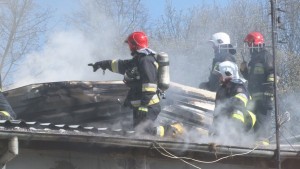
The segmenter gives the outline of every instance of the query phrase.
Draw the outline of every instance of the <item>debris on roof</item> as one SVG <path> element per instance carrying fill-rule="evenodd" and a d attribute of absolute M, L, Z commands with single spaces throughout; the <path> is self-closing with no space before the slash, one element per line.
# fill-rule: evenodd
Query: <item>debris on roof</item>
<path fill-rule="evenodd" d="M 156 153 L 163 155 L 168 152 L 172 151 L 179 152 L 191 152 L 193 156 L 209 157 L 211 159 L 216 158 L 212 162 L 217 162 L 226 158 L 227 162 L 236 164 L 239 161 L 231 161 L 232 157 L 249 161 L 260 158 L 268 162 L 272 161 L 276 147 L 274 144 L 266 146 L 259 144 L 254 144 L 246 147 L 225 145 L 219 145 L 207 142 L 201 144 L 195 140 L 176 139 L 168 138 L 159 138 L 151 136 L 140 136 L 131 128 L 132 118 L 131 110 L 123 106 L 123 102 L 127 93 L 128 88 L 120 81 L 100 82 L 68 81 L 66 82 L 57 82 L 34 84 L 6 91 L 5 94 L 16 113 L 19 119 L 10 121 L 0 120 L 0 138 L 5 139 L 14 137 L 18 137 L 23 147 L 30 146 L 58 143 L 58 147 L 63 148 L 66 144 L 77 146 L 73 144 L 87 145 L 87 147 L 99 145 L 107 147 L 118 148 L 138 148 L 156 150 Z M 175 83 L 171 83 L 170 87 L 166 93 L 166 99 L 161 100 L 163 108 L 157 120 L 157 123 L 166 123 L 176 121 L 182 122 L 185 126 L 192 127 L 201 135 L 207 135 L 208 129 L 212 121 L 212 112 L 214 108 L 214 101 L 215 93 L 182 85 Z M 281 156 L 288 159 L 299 158 L 300 144 L 287 145 L 281 144 Z M 295 143 L 300 139 L 294 138 Z"/>
<path fill-rule="evenodd" d="M 123 102 L 125 99 L 128 89 L 121 81 L 96 82 L 74 81 L 66 81 L 64 82 L 57 82 L 34 84 L 10 90 L 5 92 L 7 98 L 11 104 L 19 119 L 26 121 L 35 121 L 47 123 L 88 126 L 114 128 L 130 128 L 132 121 L 132 114 L 130 109 L 123 106 Z M 166 123 L 172 121 L 180 121 L 184 123 L 188 126 L 195 126 L 207 130 L 212 120 L 212 111 L 214 107 L 214 93 L 182 85 L 175 83 L 171 83 L 170 88 L 166 93 L 166 99 L 162 99 L 163 109 L 158 118 L 158 123 Z"/>

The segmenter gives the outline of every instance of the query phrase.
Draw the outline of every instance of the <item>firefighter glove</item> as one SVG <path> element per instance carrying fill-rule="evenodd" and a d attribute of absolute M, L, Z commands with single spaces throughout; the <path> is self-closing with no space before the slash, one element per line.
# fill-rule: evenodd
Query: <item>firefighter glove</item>
<path fill-rule="evenodd" d="M 244 61 L 240 64 L 240 71 L 243 72 L 247 70 L 247 63 L 248 62 Z"/>
<path fill-rule="evenodd" d="M 140 106 L 138 109 L 137 113 L 137 117 L 140 119 L 144 119 L 147 115 L 148 111 L 148 108 L 143 106 Z"/>
<path fill-rule="evenodd" d="M 93 64 L 93 63 L 88 64 L 88 66 L 92 66 L 93 68 L 93 72 L 95 72 L 100 68 L 103 70 L 105 70 L 109 68 L 110 64 L 111 63 L 107 60 L 103 60 L 105 61 L 100 61 Z"/>

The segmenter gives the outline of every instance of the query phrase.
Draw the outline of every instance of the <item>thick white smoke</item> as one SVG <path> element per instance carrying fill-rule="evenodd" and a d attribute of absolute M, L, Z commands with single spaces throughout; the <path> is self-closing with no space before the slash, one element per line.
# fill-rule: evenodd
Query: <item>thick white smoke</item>
<path fill-rule="evenodd" d="M 13 88 L 35 83 L 63 81 L 89 81 L 121 80 L 123 76 L 107 71 L 103 77 L 102 70 L 98 70 L 95 74 L 92 70 L 92 67 L 87 66 L 87 64 L 106 59 L 126 58 L 130 59 L 129 51 L 122 56 L 119 55 L 117 51 L 114 51 L 114 42 L 110 39 L 115 39 L 113 30 L 115 30 L 109 21 L 110 19 L 101 14 L 97 11 L 90 10 L 91 14 L 90 23 L 96 27 L 100 26 L 98 32 L 94 32 L 93 40 L 82 32 L 78 30 L 59 31 L 52 34 L 50 38 L 41 51 L 35 51 L 27 55 L 23 63 L 19 66 L 17 71 L 12 78 L 15 83 Z M 152 47 L 150 37 L 150 48 L 158 52 L 163 51 L 168 53 L 170 58 L 170 67 L 171 81 L 191 86 L 196 87 L 202 82 L 207 81 L 213 57 L 213 50 L 208 43 L 189 51 L 184 50 L 180 50 L 181 46 L 177 46 L 173 48 L 159 48 L 159 43 Z M 192 131 L 188 131 L 188 135 L 185 139 L 186 142 L 206 143 L 213 140 L 219 144 L 237 144 L 236 140 L 232 140 L 234 134 L 244 139 L 245 137 L 235 131 L 233 125 L 232 129 L 228 129 L 221 131 L 220 137 L 216 138 L 201 137 Z M 239 140 L 240 144 L 243 140 Z M 207 38 L 202 41 L 207 41 Z"/>
<path fill-rule="evenodd" d="M 82 74 L 83 65 L 81 65 L 79 59 L 83 62 L 91 55 L 89 48 L 91 48 L 89 42 L 78 32 L 60 32 L 53 35 L 45 46 L 42 51 L 37 51 L 27 55 L 25 60 L 19 69 L 19 72 L 14 78 L 19 85 L 24 85 L 30 83 L 44 82 L 51 81 L 71 80 L 80 79 L 74 75 Z"/>
<path fill-rule="evenodd" d="M 34 83 L 38 83 L 60 81 L 91 81 L 102 80 L 121 79 L 121 76 L 114 74 L 106 72 L 105 76 L 102 75 L 102 71 L 101 69 L 94 73 L 91 67 L 86 64 L 101 60 L 105 58 L 99 53 L 95 52 L 97 49 L 97 45 L 87 38 L 79 31 L 73 30 L 75 31 L 65 31 L 54 33 L 41 51 L 35 51 L 27 55 L 25 61 L 18 67 L 18 73 L 14 73 L 13 80 L 16 82 L 13 88 L 22 86 Z M 106 59 L 111 59 L 108 55 Z"/>

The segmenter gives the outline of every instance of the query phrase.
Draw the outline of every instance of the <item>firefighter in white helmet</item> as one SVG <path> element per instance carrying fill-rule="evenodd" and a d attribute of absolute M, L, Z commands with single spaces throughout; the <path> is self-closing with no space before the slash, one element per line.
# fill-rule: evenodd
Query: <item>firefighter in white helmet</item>
<path fill-rule="evenodd" d="M 232 125 L 235 125 L 236 129 L 241 132 L 245 132 L 249 131 L 253 128 L 256 121 L 256 116 L 252 112 L 247 109 L 247 104 L 250 99 L 250 95 L 248 91 L 246 86 L 243 81 L 240 77 L 238 72 L 239 72 L 238 68 L 236 64 L 230 61 L 225 61 L 220 63 L 215 66 L 214 72 L 219 78 L 221 85 L 217 91 L 216 94 L 215 106 L 213 124 L 213 133 L 217 136 L 220 128 L 224 129 L 225 128 L 232 129 Z"/>
<path fill-rule="evenodd" d="M 211 41 L 214 52 L 214 57 L 212 63 L 211 69 L 209 77 L 208 82 L 207 82 L 200 84 L 200 88 L 208 89 L 208 90 L 212 91 L 216 91 L 218 88 L 220 84 L 218 78 L 213 72 L 215 66 L 220 63 L 224 61 L 227 61 L 236 62 L 234 55 L 236 52 L 236 51 L 231 44 L 229 35 L 226 33 L 222 32 L 218 32 L 218 33 L 213 34 L 209 41 L 210 43 Z"/>

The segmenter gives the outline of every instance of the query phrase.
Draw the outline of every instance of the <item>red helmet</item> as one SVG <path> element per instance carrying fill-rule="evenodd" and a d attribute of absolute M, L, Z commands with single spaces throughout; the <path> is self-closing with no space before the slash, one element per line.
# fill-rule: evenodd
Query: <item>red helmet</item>
<path fill-rule="evenodd" d="M 249 47 L 254 46 L 263 45 L 264 43 L 264 39 L 263 35 L 259 32 L 252 32 L 248 34 L 244 40 L 244 42 L 247 42 Z"/>
<path fill-rule="evenodd" d="M 130 50 L 133 52 L 140 49 L 144 48 L 148 48 L 148 39 L 145 33 L 143 32 L 134 32 L 132 33 L 131 33 L 125 41 L 127 43 L 128 43 Z"/>

